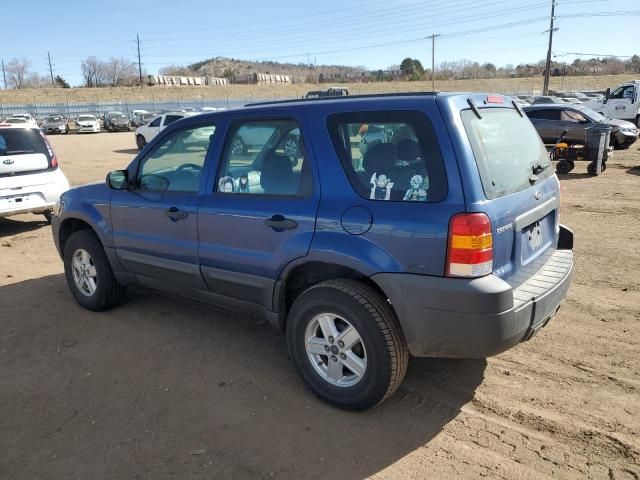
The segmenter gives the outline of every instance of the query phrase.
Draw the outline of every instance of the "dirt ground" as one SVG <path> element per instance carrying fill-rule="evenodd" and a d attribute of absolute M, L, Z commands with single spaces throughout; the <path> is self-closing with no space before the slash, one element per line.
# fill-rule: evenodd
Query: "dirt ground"
<path fill-rule="evenodd" d="M 452 360 L 412 359 L 406 379 L 396 394 L 383 405 L 365 413 L 347 413 L 330 407 L 312 397 L 288 361 L 282 337 L 263 321 L 140 289 L 131 292 L 125 305 L 100 315 L 80 309 L 68 291 L 49 228 L 38 216 L 26 215 L 0 221 L 0 479 L 91 479 L 328 478 L 355 479 L 490 478 L 519 479 L 583 478 L 628 480 L 640 478 L 640 144 L 628 150 L 616 153 L 606 172 L 598 177 L 587 176 L 585 162 L 563 178 L 562 221 L 575 230 L 576 275 L 567 299 L 556 318 L 531 341 L 489 360 Z M 124 167 L 135 154 L 133 133 L 55 136 L 52 140 L 63 168 L 73 184 L 103 180 L 107 170 Z"/>

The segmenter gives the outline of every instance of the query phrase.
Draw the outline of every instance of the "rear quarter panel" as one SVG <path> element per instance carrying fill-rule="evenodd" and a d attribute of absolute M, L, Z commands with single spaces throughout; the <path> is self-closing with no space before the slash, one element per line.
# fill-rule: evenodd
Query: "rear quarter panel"
<path fill-rule="evenodd" d="M 432 96 L 408 98 L 389 98 L 356 103 L 341 101 L 331 101 L 313 106 L 314 111 L 306 114 L 313 135 L 312 139 L 322 185 L 321 199 L 314 238 L 309 255 L 311 260 L 318 257 L 327 261 L 333 258 L 368 275 L 381 272 L 405 272 L 439 276 L 444 275 L 449 220 L 453 214 L 464 211 L 464 197 L 455 155 L 448 132 Z M 330 114 L 345 112 L 378 112 L 383 110 L 402 111 L 418 111 L 426 115 L 432 124 L 440 149 L 446 172 L 448 193 L 444 200 L 438 203 L 377 201 L 360 197 L 350 183 L 341 164 L 327 129 L 327 120 Z M 349 234 L 342 226 L 342 215 L 348 209 L 355 206 L 363 207 L 371 213 L 372 224 L 368 231 L 360 235 Z"/>

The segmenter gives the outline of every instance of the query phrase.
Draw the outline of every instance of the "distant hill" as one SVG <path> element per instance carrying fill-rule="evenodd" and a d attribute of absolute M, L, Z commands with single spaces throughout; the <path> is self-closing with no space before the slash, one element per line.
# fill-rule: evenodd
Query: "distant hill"
<path fill-rule="evenodd" d="M 252 61 L 221 57 L 216 57 L 197 62 L 185 67 L 167 67 L 161 70 L 160 74 L 173 75 L 182 75 L 191 74 L 214 77 L 230 77 L 234 75 L 244 75 L 254 73 L 263 73 L 287 75 L 299 78 L 312 78 L 317 79 L 320 74 L 326 76 L 332 74 L 361 74 L 367 71 L 366 67 L 359 66 L 355 67 L 336 65 L 315 65 L 287 63 L 282 63 L 271 61 Z"/>

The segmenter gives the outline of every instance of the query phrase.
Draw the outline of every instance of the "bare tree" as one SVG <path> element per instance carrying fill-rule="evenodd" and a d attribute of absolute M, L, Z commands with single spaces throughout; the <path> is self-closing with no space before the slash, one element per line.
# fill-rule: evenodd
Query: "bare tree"
<path fill-rule="evenodd" d="M 30 66 L 30 62 L 25 58 L 18 59 L 14 58 L 8 62 L 6 66 L 6 72 L 8 79 L 8 83 L 13 88 L 20 89 L 25 86 L 25 79 L 28 74 L 28 70 Z"/>
<path fill-rule="evenodd" d="M 128 85 L 132 83 L 131 79 L 136 77 L 136 67 L 134 63 L 124 58 L 116 58 L 112 57 L 108 62 L 104 63 L 105 73 L 109 84 L 112 86 Z"/>
<path fill-rule="evenodd" d="M 101 87 L 107 85 L 107 74 L 104 62 L 96 57 L 94 56 L 90 56 L 81 62 L 81 68 L 85 86 L 88 87 Z"/>

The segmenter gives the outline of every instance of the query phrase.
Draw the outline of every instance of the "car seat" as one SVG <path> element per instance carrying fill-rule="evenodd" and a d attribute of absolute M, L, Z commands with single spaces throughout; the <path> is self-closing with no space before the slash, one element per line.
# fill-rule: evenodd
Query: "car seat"
<path fill-rule="evenodd" d="M 296 194 L 298 189 L 297 180 L 296 176 L 293 171 L 290 159 L 288 156 L 273 153 L 266 157 L 263 163 L 260 178 L 260 184 L 265 194 L 280 195 L 289 195 Z"/>

